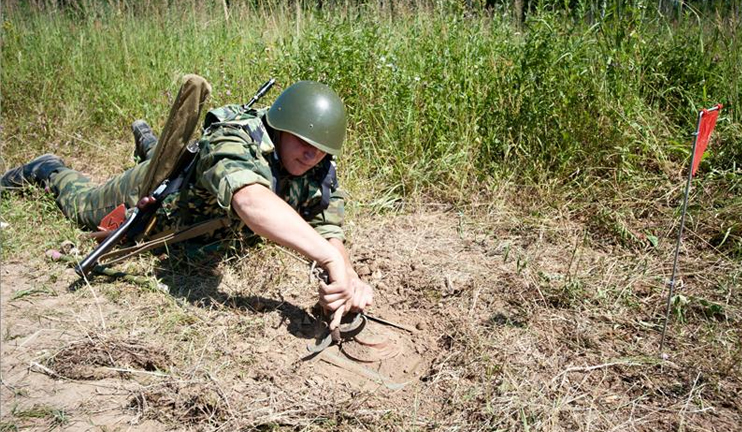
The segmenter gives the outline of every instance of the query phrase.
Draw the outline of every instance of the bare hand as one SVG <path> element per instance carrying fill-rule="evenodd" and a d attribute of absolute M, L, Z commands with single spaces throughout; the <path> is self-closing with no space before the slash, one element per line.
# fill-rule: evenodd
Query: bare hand
<path fill-rule="evenodd" d="M 140 199 L 137 204 L 136 207 L 142 210 L 151 205 L 157 201 L 154 197 L 150 196 L 147 196 Z"/>
<path fill-rule="evenodd" d="M 353 297 L 353 289 L 347 282 L 344 284 L 338 281 L 333 282 L 329 284 L 320 281 L 319 298 L 319 303 L 324 309 L 331 312 L 337 310 Z"/>
<path fill-rule="evenodd" d="M 336 310 L 335 308 L 329 327 L 331 331 L 338 327 L 343 316 L 350 311 L 357 312 L 363 312 L 369 306 L 373 305 L 373 290 L 369 285 L 361 280 L 355 275 L 349 277 L 352 290 L 352 294 L 351 298 L 343 300 L 337 300 L 342 302 Z M 320 302 L 322 305 L 322 290 L 331 288 L 325 284 L 321 284 L 321 291 Z M 331 299 L 335 298 L 332 294 L 325 297 Z M 326 306 L 326 310 L 332 310 L 332 308 Z"/>
<path fill-rule="evenodd" d="M 340 324 L 343 317 L 347 311 L 349 303 L 347 301 L 339 308 L 333 313 L 331 321 L 329 325 L 330 332 L 331 331 L 335 330 Z"/>
<path fill-rule="evenodd" d="M 351 278 L 351 285 L 353 289 L 353 295 L 349 302 L 350 304 L 350 310 L 356 312 L 362 312 L 369 306 L 373 305 L 373 291 L 370 285 L 369 285 L 356 276 Z"/>

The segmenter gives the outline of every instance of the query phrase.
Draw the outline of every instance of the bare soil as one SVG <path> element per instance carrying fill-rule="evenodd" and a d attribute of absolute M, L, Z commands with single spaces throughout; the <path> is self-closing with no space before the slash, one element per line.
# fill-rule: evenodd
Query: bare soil
<path fill-rule="evenodd" d="M 134 272 L 155 274 L 165 286 L 153 289 L 100 277 L 81 285 L 71 270 L 39 258 L 10 258 L 2 265 L 2 430 L 234 430 L 282 428 L 304 430 L 348 429 L 543 430 L 663 430 L 742 431 L 742 370 L 740 364 L 740 319 L 739 264 L 703 248 L 683 254 L 684 284 L 682 290 L 688 302 L 680 305 L 669 330 L 666 361 L 657 352 L 672 246 L 627 249 L 602 241 L 590 241 L 581 222 L 562 220 L 551 224 L 529 222 L 503 208 L 465 214 L 438 205 L 410 213 L 375 215 L 351 225 L 351 253 L 359 274 L 376 288 L 372 315 L 403 325 L 407 330 L 372 323 L 367 342 L 380 334 L 396 348 L 396 355 L 378 362 L 350 362 L 348 356 L 364 357 L 363 346 L 331 347 L 315 357 L 306 349 L 323 336 L 324 327 L 314 306 L 316 283 L 307 264 L 285 250 L 268 244 L 250 249 L 225 261 L 179 256 L 144 257 L 122 268 Z"/>

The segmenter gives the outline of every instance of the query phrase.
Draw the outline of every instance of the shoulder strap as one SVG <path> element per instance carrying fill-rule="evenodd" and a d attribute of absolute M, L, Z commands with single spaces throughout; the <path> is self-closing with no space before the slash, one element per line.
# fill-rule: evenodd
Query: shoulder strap
<path fill-rule="evenodd" d="M 238 115 L 241 111 L 241 106 L 236 104 L 231 104 L 216 108 L 215 108 L 207 112 L 204 121 L 203 125 L 203 129 L 206 130 L 213 125 L 224 122 L 228 120 L 232 119 Z"/>
<path fill-rule="evenodd" d="M 167 245 L 171 245 L 198 237 L 206 234 L 210 234 L 217 230 L 230 226 L 230 221 L 229 217 L 223 217 L 212 219 L 198 223 L 177 231 L 172 230 L 159 233 L 150 240 L 138 243 L 130 247 L 119 249 L 102 255 L 99 260 L 106 265 L 113 264 L 153 249 Z"/>
<path fill-rule="evenodd" d="M 327 169 L 319 172 L 324 173 L 321 183 L 321 191 L 322 195 L 321 200 L 314 205 L 310 207 L 302 209 L 301 214 L 305 220 L 310 220 L 328 208 L 332 193 L 337 190 L 338 184 L 335 164 L 332 160 L 329 154 L 323 163 Z"/>

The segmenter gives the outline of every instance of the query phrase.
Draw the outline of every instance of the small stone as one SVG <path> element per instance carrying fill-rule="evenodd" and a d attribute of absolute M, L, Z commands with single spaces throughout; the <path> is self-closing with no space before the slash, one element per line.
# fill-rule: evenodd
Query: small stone
<path fill-rule="evenodd" d="M 379 280 L 383 278 L 383 276 L 382 272 L 377 270 L 378 271 L 374 271 L 373 275 L 372 273 L 372 278 L 376 280 Z"/>
<path fill-rule="evenodd" d="M 377 262 L 375 261 L 373 261 L 369 263 L 369 268 L 374 274 L 379 268 L 379 266 Z"/>
<path fill-rule="evenodd" d="M 60 249 L 63 254 L 70 254 L 71 251 L 76 248 L 74 243 L 68 240 L 62 243 Z"/>
<path fill-rule="evenodd" d="M 376 285 L 376 289 L 379 291 L 387 291 L 389 288 L 387 284 L 383 282 L 378 282 Z"/>
<path fill-rule="evenodd" d="M 427 327 L 427 326 L 424 322 L 420 321 L 422 322 L 418 322 L 415 327 L 417 328 L 415 329 L 421 330 L 421 331 L 426 329 Z"/>
<path fill-rule="evenodd" d="M 369 267 L 365 265 L 362 265 L 357 268 L 357 274 L 362 277 L 363 276 L 367 276 L 371 274 L 371 271 Z"/>
<path fill-rule="evenodd" d="M 506 314 L 498 311 L 493 314 L 489 319 L 489 323 L 500 326 L 503 326 L 509 323 L 510 320 Z"/>
<path fill-rule="evenodd" d="M 47 250 L 46 252 L 46 256 L 51 259 L 55 261 L 60 259 L 62 257 L 62 253 L 56 250 Z"/>

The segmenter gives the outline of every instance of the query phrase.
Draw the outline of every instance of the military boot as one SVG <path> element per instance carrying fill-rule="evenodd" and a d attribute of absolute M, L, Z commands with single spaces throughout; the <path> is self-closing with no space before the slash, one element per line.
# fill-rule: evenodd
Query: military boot
<path fill-rule="evenodd" d="M 159 141 L 146 121 L 140 119 L 132 123 L 132 130 L 135 142 L 135 158 L 139 162 L 146 160 L 149 152 L 155 144 Z"/>
<path fill-rule="evenodd" d="M 0 179 L 0 189 L 17 188 L 22 188 L 29 184 L 35 184 L 41 186 L 45 186 L 52 174 L 66 167 L 63 161 L 58 157 L 52 154 L 45 154 L 23 165 L 7 171 Z"/>

